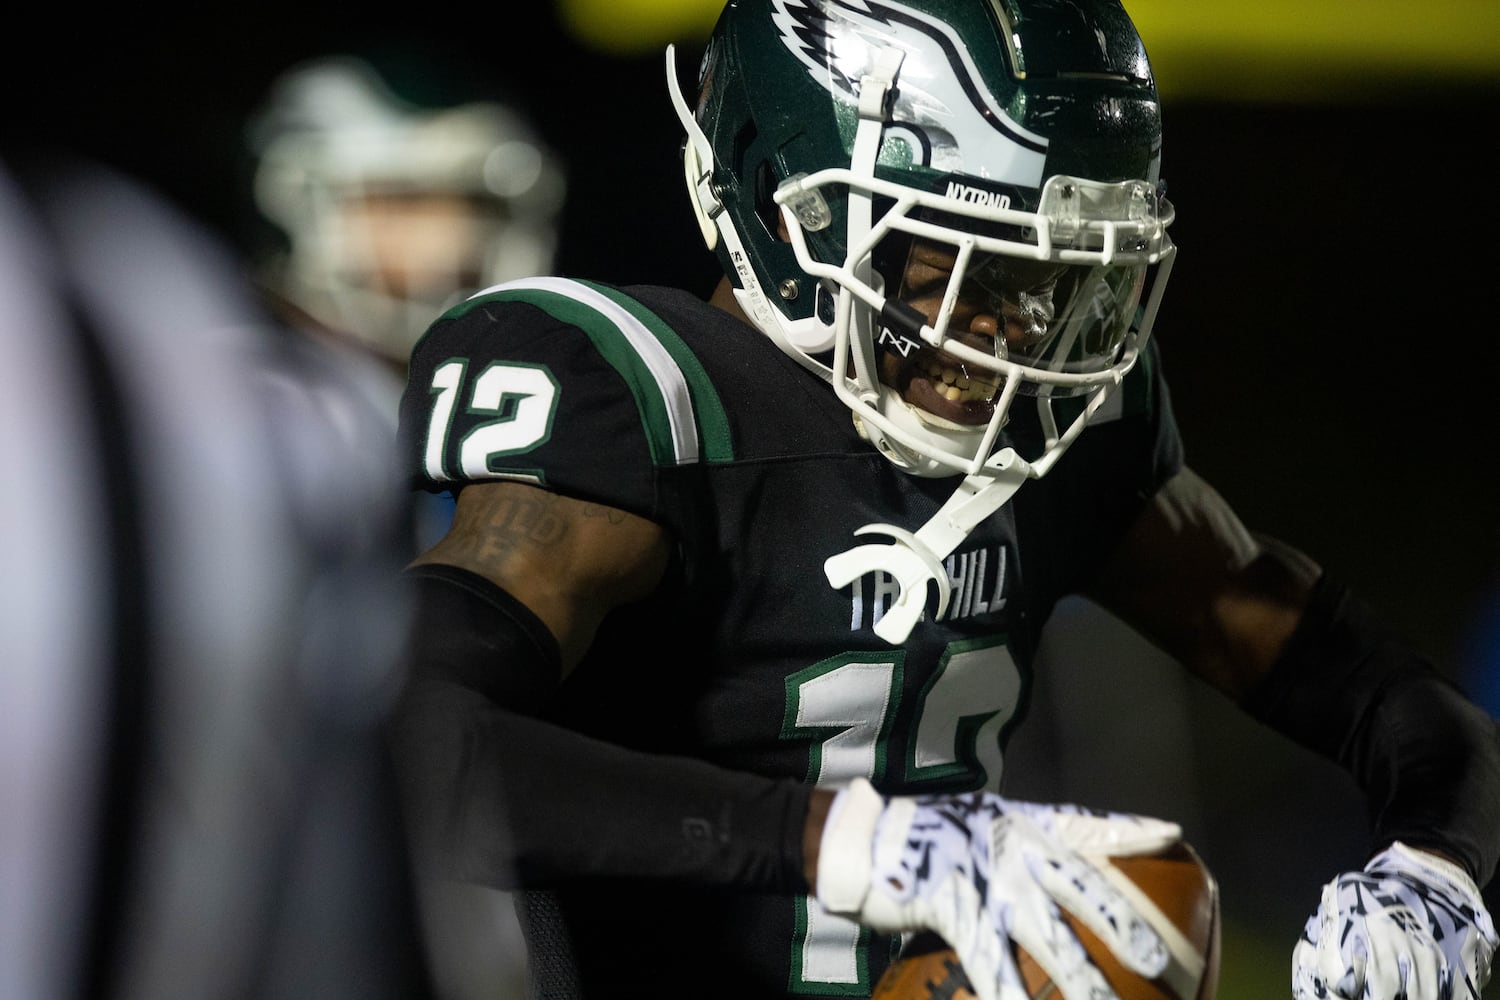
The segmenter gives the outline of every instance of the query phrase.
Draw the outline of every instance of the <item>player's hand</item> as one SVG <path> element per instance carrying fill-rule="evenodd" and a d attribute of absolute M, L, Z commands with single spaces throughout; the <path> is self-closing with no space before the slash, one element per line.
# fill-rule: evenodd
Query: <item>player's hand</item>
<path fill-rule="evenodd" d="M 1143 817 L 1013 801 L 989 793 L 883 800 L 866 781 L 856 781 L 834 800 L 820 846 L 817 897 L 825 908 L 884 931 L 931 929 L 953 947 L 980 1000 L 1027 1000 L 1011 943 L 1023 947 L 1049 975 L 1066 1000 L 1091 1000 L 1116 997 L 1060 912 L 1063 906 L 1093 931 L 1128 968 L 1151 978 L 1163 971 L 1169 957 L 1164 942 L 1085 854 L 1119 856 L 1158 852 L 1181 839 L 1177 825 Z"/>
<path fill-rule="evenodd" d="M 1496 930 L 1473 880 L 1459 867 L 1430 853 L 1410 848 L 1398 842 L 1371 860 L 1362 871 L 1342 874 L 1324 887 L 1319 910 L 1308 920 L 1292 957 L 1292 988 L 1294 1000 L 1477 1000 L 1490 974 L 1491 960 L 1497 946 Z"/>

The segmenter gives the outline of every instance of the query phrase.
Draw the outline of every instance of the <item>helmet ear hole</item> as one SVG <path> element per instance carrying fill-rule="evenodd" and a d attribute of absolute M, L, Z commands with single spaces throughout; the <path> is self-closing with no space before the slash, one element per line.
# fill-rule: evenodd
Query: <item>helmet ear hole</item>
<path fill-rule="evenodd" d="M 737 166 L 733 174 L 739 179 L 741 194 L 748 193 L 755 217 L 760 221 L 767 235 L 775 236 L 778 213 L 777 207 L 771 197 L 775 189 L 775 179 L 769 162 L 762 157 L 757 159 L 757 154 L 761 151 L 755 148 L 760 141 L 761 135 L 753 120 L 747 121 L 734 133 L 733 150 L 731 162 Z"/>
<path fill-rule="evenodd" d="M 770 162 L 762 159 L 754 169 L 753 189 L 755 212 L 767 233 L 783 241 L 788 239 L 783 233 L 783 224 L 779 208 L 773 197 L 778 183 Z"/>
<path fill-rule="evenodd" d="M 834 324 L 836 315 L 836 294 L 825 282 L 819 282 L 816 287 L 815 311 L 819 321 L 826 326 L 830 327 Z"/>

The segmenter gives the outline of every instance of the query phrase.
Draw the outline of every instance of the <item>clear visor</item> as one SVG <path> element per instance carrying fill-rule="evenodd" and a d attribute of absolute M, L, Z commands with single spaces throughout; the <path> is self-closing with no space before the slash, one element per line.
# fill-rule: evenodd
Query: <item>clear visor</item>
<path fill-rule="evenodd" d="M 997 254 L 975 255 L 958 288 L 957 299 L 997 318 L 996 354 L 999 358 L 1043 370 L 1083 373 L 1105 370 L 1117 360 L 1145 283 L 1145 265 L 1078 265 L 1016 259 Z"/>
<path fill-rule="evenodd" d="M 957 344 L 1010 364 L 1054 373 L 1087 374 L 1105 371 L 1118 361 L 1146 281 L 1147 265 L 1141 262 L 1109 264 L 1072 264 L 976 250 L 971 240 L 905 239 L 906 253 L 878 255 L 901 263 L 897 273 L 886 273 L 887 286 L 897 289 L 896 298 L 943 338 L 951 338 L 947 349 L 962 360 L 968 352 L 953 347 Z M 1084 387 L 1055 386 L 1052 394 L 1065 395 Z M 893 336 L 882 341 L 888 347 L 901 341 Z M 1027 380 L 1021 390 L 1034 391 L 1035 384 Z"/>

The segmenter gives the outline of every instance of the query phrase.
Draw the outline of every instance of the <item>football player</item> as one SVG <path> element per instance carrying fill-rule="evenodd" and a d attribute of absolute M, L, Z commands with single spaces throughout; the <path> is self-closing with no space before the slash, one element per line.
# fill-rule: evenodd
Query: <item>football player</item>
<path fill-rule="evenodd" d="M 681 290 L 548 277 L 498 284 L 441 315 L 415 349 L 401 417 L 410 466 L 424 489 L 458 493 L 454 528 L 409 568 L 420 606 L 410 681 L 394 733 L 419 845 L 456 877 L 521 886 L 534 974 L 544 995 L 597 997 L 676 989 L 720 996 L 867 996 L 907 932 L 928 927 L 954 945 L 982 1000 L 1023 998 L 1012 945 L 1025 947 L 1071 1000 L 1112 995 L 1058 910 L 1079 914 L 1131 970 L 1152 976 L 1166 959 L 1163 944 L 1085 856 L 1159 851 L 1181 834 L 1170 822 L 1000 797 L 1004 744 L 1024 707 L 1038 635 L 1060 597 L 1079 592 L 1099 602 L 1258 718 L 1346 765 L 1370 797 L 1376 822 L 1368 866 L 1331 879 L 1292 957 L 1295 997 L 1478 997 L 1497 938 L 1479 895 L 1500 854 L 1500 748 L 1493 723 L 1306 554 L 1250 531 L 1186 462 L 1152 330 L 1175 254 L 1161 178 L 1162 118 L 1145 46 L 1117 1 L 952 3 L 945 0 L 759 0 L 727 4 L 701 64 L 695 101 L 682 94 L 669 51 L 668 86 L 683 125 L 687 195 L 726 275 L 707 303 Z"/>
<path fill-rule="evenodd" d="M 552 267 L 565 191 L 564 167 L 519 109 L 490 99 L 435 105 L 410 100 L 396 89 L 397 74 L 363 58 L 335 53 L 299 63 L 276 78 L 246 129 L 255 160 L 254 200 L 262 215 L 286 237 L 282 252 L 264 254 L 260 276 L 275 305 L 298 327 L 362 345 L 403 374 L 413 345 L 433 316 L 477 289 L 510 278 L 546 273 Z"/>

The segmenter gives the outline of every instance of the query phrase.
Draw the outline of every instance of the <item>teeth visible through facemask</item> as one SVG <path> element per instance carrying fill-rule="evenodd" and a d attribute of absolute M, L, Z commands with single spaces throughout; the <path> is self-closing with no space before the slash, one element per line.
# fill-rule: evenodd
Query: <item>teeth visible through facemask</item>
<path fill-rule="evenodd" d="M 926 364 L 925 368 L 939 394 L 950 401 L 958 402 L 977 401 L 986 401 L 994 397 L 999 385 L 989 380 L 974 378 L 952 365 L 945 365 L 930 359 Z"/>

